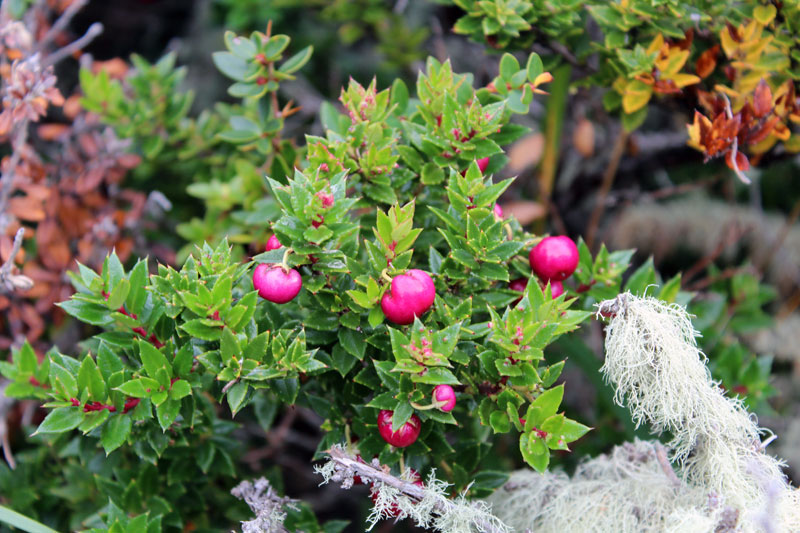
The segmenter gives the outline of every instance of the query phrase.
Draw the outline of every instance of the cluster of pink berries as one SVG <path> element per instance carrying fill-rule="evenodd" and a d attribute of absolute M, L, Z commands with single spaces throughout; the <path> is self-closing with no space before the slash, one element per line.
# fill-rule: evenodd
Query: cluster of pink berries
<path fill-rule="evenodd" d="M 568 236 L 551 236 L 543 239 L 529 252 L 529 260 L 531 268 L 543 284 L 550 283 L 552 297 L 556 298 L 565 292 L 562 281 L 571 276 L 577 267 L 579 259 L 579 252 L 574 242 Z M 527 286 L 528 278 L 519 278 L 509 282 L 509 288 L 516 291 L 523 292 Z"/>
<path fill-rule="evenodd" d="M 388 320 L 399 325 L 408 325 L 428 311 L 434 302 L 436 294 L 433 281 L 428 273 L 417 269 L 411 269 L 395 277 L 381 299 L 381 309 Z M 529 257 L 531 268 L 543 283 L 550 282 L 553 299 L 564 293 L 562 281 L 573 273 L 578 263 L 578 250 L 573 241 L 566 236 L 546 237 L 531 251 Z M 293 300 L 302 288 L 302 278 L 297 270 L 289 268 L 284 264 L 258 264 L 254 270 L 253 285 L 261 297 L 275 303 L 282 304 Z M 381 410 L 378 416 L 378 429 L 381 436 L 387 443 L 400 449 L 409 446 L 418 440 L 421 429 L 421 419 L 413 413 L 408 421 L 396 431 L 392 430 L 393 411 Z M 436 408 L 444 412 L 452 411 L 456 405 L 456 393 L 450 385 L 443 384 L 435 387 L 432 393 L 433 403 L 424 409 Z M 513 280 L 509 285 L 512 290 L 524 291 L 529 280 L 522 278 Z M 322 207 L 327 209 L 333 205 L 333 197 L 326 193 L 317 193 Z M 283 247 L 276 235 L 272 235 L 267 242 L 266 251 L 276 250 Z M 480 158 L 477 162 L 482 173 L 488 168 L 489 158 Z M 500 206 L 495 204 L 493 210 L 496 220 L 502 220 L 504 213 Z M 321 214 L 311 222 L 316 228 L 325 221 Z"/>

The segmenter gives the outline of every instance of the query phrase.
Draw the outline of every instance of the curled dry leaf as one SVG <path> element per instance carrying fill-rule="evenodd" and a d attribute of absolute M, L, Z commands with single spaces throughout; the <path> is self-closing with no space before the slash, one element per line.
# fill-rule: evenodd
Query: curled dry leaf
<path fill-rule="evenodd" d="M 583 156 L 587 158 L 591 157 L 594 153 L 595 143 L 595 134 L 594 127 L 591 121 L 583 117 L 578 123 L 573 133 L 573 144 L 578 152 Z"/>
<path fill-rule="evenodd" d="M 512 145 L 508 152 L 509 160 L 509 171 L 517 173 L 536 165 L 541 159 L 544 149 L 544 135 L 538 132 L 527 135 Z"/>
<path fill-rule="evenodd" d="M 512 215 L 518 220 L 521 225 L 525 225 L 546 215 L 545 207 L 540 203 L 532 201 L 518 201 L 503 204 L 502 207 L 504 213 Z"/>

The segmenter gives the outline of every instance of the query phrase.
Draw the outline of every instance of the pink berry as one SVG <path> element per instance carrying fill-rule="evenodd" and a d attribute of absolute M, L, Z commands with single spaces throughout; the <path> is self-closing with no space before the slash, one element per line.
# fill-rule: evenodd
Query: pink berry
<path fill-rule="evenodd" d="M 433 397 L 436 402 L 447 402 L 439 406 L 439 410 L 446 412 L 452 411 L 456 404 L 456 397 L 454 389 L 450 385 L 444 384 L 435 387 L 433 391 Z"/>
<path fill-rule="evenodd" d="M 551 294 L 553 299 L 555 299 L 564 293 L 564 287 L 562 282 L 558 281 L 550 281 Z"/>
<path fill-rule="evenodd" d="M 519 279 L 512 280 L 509 284 L 509 289 L 516 291 L 522 292 L 526 289 L 528 282 L 528 278 L 517 278 Z"/>
<path fill-rule="evenodd" d="M 282 244 L 279 240 L 274 233 L 268 240 L 264 251 L 269 251 L 281 248 Z"/>
<path fill-rule="evenodd" d="M 416 269 L 412 269 L 393 278 L 390 289 L 385 292 L 381 300 L 381 307 L 386 317 L 396 324 L 403 325 L 412 323 L 415 316 L 421 316 L 428 310 L 435 300 L 435 287 L 431 278 L 426 272 Z"/>
<path fill-rule="evenodd" d="M 388 443 L 394 447 L 401 448 L 409 446 L 415 442 L 420 434 L 421 426 L 421 421 L 417 415 L 412 414 L 409 420 L 401 427 L 396 431 L 392 432 L 392 423 L 393 411 L 387 410 L 381 410 L 378 416 L 378 427 L 380 436 Z"/>
<path fill-rule="evenodd" d="M 502 208 L 499 204 L 495 203 L 494 206 L 493 211 L 494 215 L 497 220 L 502 220 L 504 217 L 504 213 Z"/>
<path fill-rule="evenodd" d="M 509 282 L 509 289 L 520 292 L 524 292 L 527 286 L 528 282 L 528 278 L 519 278 Z M 513 301 L 511 305 L 515 306 L 521 301 L 522 297 L 522 296 Z"/>
<path fill-rule="evenodd" d="M 579 257 L 577 246 L 568 236 L 553 236 L 545 238 L 530 251 L 529 258 L 531 268 L 542 281 L 560 281 L 565 279 L 573 273 L 578 265 Z"/>
<path fill-rule="evenodd" d="M 302 278 L 297 270 L 291 269 L 286 272 L 279 265 L 271 264 L 259 264 L 255 269 L 253 275 L 253 284 L 259 295 L 263 298 L 274 303 L 282 304 L 290 301 L 296 297 L 302 286 Z"/>
<path fill-rule="evenodd" d="M 322 208 L 331 208 L 334 204 L 334 198 L 331 194 L 321 191 L 315 194 L 321 200 Z"/>
<path fill-rule="evenodd" d="M 485 172 L 489 164 L 489 157 L 483 157 L 485 158 L 481 158 L 476 161 L 478 165 L 481 172 L 481 173 Z"/>

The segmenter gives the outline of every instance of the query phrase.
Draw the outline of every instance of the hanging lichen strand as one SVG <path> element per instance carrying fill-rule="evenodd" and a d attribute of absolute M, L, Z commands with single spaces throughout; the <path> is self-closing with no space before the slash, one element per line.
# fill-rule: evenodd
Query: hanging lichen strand
<path fill-rule="evenodd" d="M 579 466 L 572 478 L 557 472 L 540 475 L 522 471 L 514 474 L 509 482 L 490 498 L 496 516 L 518 530 L 530 529 L 538 533 L 599 531 L 634 532 L 800 532 L 800 491 L 791 488 L 781 470 L 784 463 L 765 453 L 755 416 L 746 411 L 740 401 L 726 397 L 723 390 L 711 379 L 705 357 L 695 343 L 696 332 L 684 307 L 626 293 L 599 305 L 598 315 L 612 316 L 606 331 L 604 377 L 615 389 L 615 402 L 628 406 L 637 424 L 649 423 L 656 433 L 668 432 L 672 437 L 668 444 L 677 477 L 662 446 L 656 442 L 626 443 Z"/>

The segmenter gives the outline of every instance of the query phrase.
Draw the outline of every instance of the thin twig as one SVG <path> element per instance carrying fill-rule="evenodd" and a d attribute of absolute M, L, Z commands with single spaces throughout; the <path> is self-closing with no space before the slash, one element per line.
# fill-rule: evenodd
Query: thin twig
<path fill-rule="evenodd" d="M 37 44 L 34 52 L 43 50 L 45 46 L 55 39 L 58 34 L 66 29 L 72 19 L 88 2 L 88 0 L 74 0 L 64 11 L 58 19 L 53 24 L 42 39 Z"/>
<path fill-rule="evenodd" d="M 785 221 L 780 231 L 768 251 L 760 262 L 757 268 L 762 275 L 770 265 L 779 248 L 780 248 L 788 235 L 792 227 L 800 216 L 800 199 L 795 202 L 795 203 L 788 217 Z"/>
<path fill-rule="evenodd" d="M 227 393 L 231 388 L 239 382 L 238 378 L 235 379 L 227 383 L 226 384 L 221 391 L 223 395 Z"/>
<path fill-rule="evenodd" d="M 739 179 L 746 184 L 751 184 L 751 180 L 739 169 L 737 161 L 738 149 L 738 135 L 733 140 L 732 146 L 730 150 L 731 154 L 731 160 L 733 167 L 733 169 Z M 725 93 L 721 93 L 725 101 L 726 107 L 725 112 L 728 119 L 732 119 L 733 117 L 730 101 Z"/>
<path fill-rule="evenodd" d="M 0 233 L 4 231 L 11 219 L 6 212 L 8 203 L 12 190 L 17 167 L 20 161 L 22 154 L 22 149 L 27 140 L 29 119 L 25 119 L 16 125 L 16 131 L 13 137 L 12 146 L 12 153 L 7 167 L 0 178 Z"/>
<path fill-rule="evenodd" d="M 724 252 L 727 248 L 740 240 L 753 229 L 750 227 L 742 228 L 735 222 L 727 227 L 727 231 L 722 235 L 716 247 L 704 257 L 700 258 L 697 262 L 684 272 L 682 279 L 687 282 L 704 270 Z"/>
<path fill-rule="evenodd" d="M 779 321 L 784 319 L 794 312 L 800 305 L 800 287 L 797 287 L 781 306 L 775 316 L 776 320 Z"/>
<path fill-rule="evenodd" d="M 43 62 L 43 67 L 53 65 L 70 56 L 77 51 L 81 50 L 87 46 L 91 41 L 103 32 L 103 24 L 96 22 L 89 27 L 84 35 L 76 40 L 51 54 L 47 56 Z"/>
<path fill-rule="evenodd" d="M 405 481 L 390 474 L 387 467 L 379 468 L 351 457 L 342 447 L 336 446 L 326 451 L 339 471 L 349 472 L 350 479 L 353 474 L 358 475 L 365 482 L 378 482 L 396 489 L 406 496 L 421 502 L 426 496 L 426 489 L 415 484 Z M 434 504 L 434 510 L 443 515 L 454 510 L 458 506 L 448 498 L 443 498 Z M 479 527 L 481 532 L 490 533 L 501 533 L 501 530 L 485 520 L 476 520 L 475 525 Z"/>
<path fill-rule="evenodd" d="M 737 275 L 747 273 L 756 274 L 755 269 L 751 266 L 741 266 L 737 267 L 730 267 L 725 269 L 717 274 L 712 276 L 708 276 L 688 285 L 686 289 L 690 291 L 700 291 L 713 284 L 719 281 L 731 278 Z"/>
<path fill-rule="evenodd" d="M 15 258 L 20 251 L 25 231 L 25 227 L 20 227 L 17 232 L 14 239 L 11 252 L 7 260 L 0 268 L 0 291 L 8 293 L 18 290 L 28 290 L 33 287 L 33 280 L 25 275 L 15 274 L 11 273 L 14 263 Z"/>
<path fill-rule="evenodd" d="M 662 444 L 656 441 L 654 448 L 655 448 L 655 455 L 658 462 L 671 484 L 676 488 L 683 486 L 681 482 L 674 471 L 668 459 L 666 450 Z"/>
<path fill-rule="evenodd" d="M 246 502 L 256 516 L 254 520 L 242 522 L 250 527 L 245 529 L 249 531 L 256 530 L 282 533 L 289 531 L 282 525 L 286 508 L 297 509 L 298 500 L 279 496 L 274 490 L 266 479 L 262 477 L 254 482 L 244 481 L 231 490 L 232 495 Z"/>
<path fill-rule="evenodd" d="M 598 193 L 597 199 L 588 224 L 586 232 L 586 243 L 589 249 L 593 249 L 594 243 L 601 217 L 604 211 L 607 197 L 612 187 L 616 174 L 627 144 L 629 134 L 623 127 L 618 135 L 611 153 L 610 159 L 603 176 L 601 187 Z"/>
<path fill-rule="evenodd" d="M 4 395 L 4 391 L 9 382 L 5 381 L 0 384 L 0 446 L 3 450 L 4 457 L 9 466 L 13 470 L 17 466 L 11 449 L 7 420 L 7 414 L 15 402 L 13 399 Z"/>

